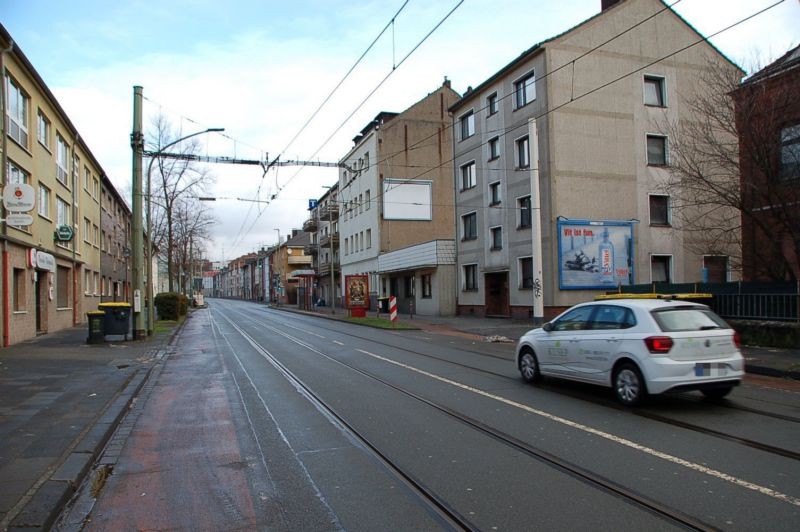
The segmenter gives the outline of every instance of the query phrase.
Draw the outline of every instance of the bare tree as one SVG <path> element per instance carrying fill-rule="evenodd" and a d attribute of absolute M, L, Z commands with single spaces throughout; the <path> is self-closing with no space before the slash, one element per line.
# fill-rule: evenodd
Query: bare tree
<path fill-rule="evenodd" d="M 795 246 L 800 245 L 800 221 L 796 193 L 793 199 L 780 184 L 778 158 L 781 144 L 777 141 L 783 119 L 781 113 L 796 95 L 788 88 L 776 91 L 767 98 L 762 97 L 763 88 L 756 84 L 741 83 L 742 72 L 728 64 L 708 62 L 692 94 L 683 94 L 681 104 L 689 108 L 692 120 L 662 123 L 661 129 L 670 139 L 670 174 L 663 187 L 673 200 L 673 220 L 685 232 L 687 248 L 698 254 L 729 256 L 732 270 L 743 269 L 742 232 L 754 228 L 761 235 L 788 235 Z M 753 249 L 761 278 L 779 280 L 796 277 L 787 258 L 778 248 L 785 245 L 784 238 L 760 239 Z M 762 214 L 766 207 L 772 212 L 768 218 Z"/>
<path fill-rule="evenodd" d="M 152 219 L 151 224 L 153 243 L 159 250 L 159 254 L 167 264 L 168 288 L 170 292 L 175 291 L 181 236 L 185 232 L 182 227 L 183 221 L 192 218 L 191 213 L 204 213 L 203 216 L 210 218 L 208 211 L 201 204 L 198 199 L 215 180 L 207 168 L 194 162 L 171 157 L 157 157 L 152 165 L 151 184 Z M 159 115 L 153 119 L 150 136 L 150 151 L 157 152 L 181 137 L 163 115 Z M 195 155 L 199 153 L 200 143 L 194 138 L 179 143 L 169 148 L 170 154 Z"/>
<path fill-rule="evenodd" d="M 216 221 L 208 208 L 196 201 L 187 201 L 181 200 L 175 204 L 174 215 L 175 226 L 174 230 L 175 236 L 176 253 L 180 269 L 183 275 L 180 276 L 180 283 L 182 290 L 186 290 L 184 279 L 188 278 L 191 283 L 197 256 L 201 256 L 202 251 L 210 238 L 210 229 Z"/>

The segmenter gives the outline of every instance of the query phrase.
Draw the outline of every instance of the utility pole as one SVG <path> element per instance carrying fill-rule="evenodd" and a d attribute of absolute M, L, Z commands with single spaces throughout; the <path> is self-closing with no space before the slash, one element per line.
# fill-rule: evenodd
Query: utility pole
<path fill-rule="evenodd" d="M 136 339 L 144 338 L 146 334 L 144 319 L 142 312 L 143 277 L 143 230 L 142 157 L 144 149 L 144 139 L 142 131 L 142 106 L 143 94 L 141 86 L 134 86 L 133 131 L 131 135 L 132 161 L 132 235 L 131 239 L 133 260 L 132 278 L 133 290 L 133 334 Z"/>

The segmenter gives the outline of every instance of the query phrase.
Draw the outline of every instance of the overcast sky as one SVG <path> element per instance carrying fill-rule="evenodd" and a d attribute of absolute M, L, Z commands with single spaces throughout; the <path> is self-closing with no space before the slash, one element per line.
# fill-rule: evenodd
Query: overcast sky
<path fill-rule="evenodd" d="M 75 0 L 68 2 L 45 0 L 0 0 L 0 20 L 58 99 L 111 180 L 124 196 L 130 198 L 132 106 L 134 84 L 143 86 L 145 125 L 160 112 L 185 134 L 211 127 L 225 127 L 224 135 L 202 135 L 204 154 L 258 159 L 283 153 L 283 158 L 337 161 L 349 151 L 355 134 L 380 111 L 401 111 L 439 87 L 446 75 L 458 93 L 481 83 L 532 45 L 564 31 L 599 12 L 601 0 L 466 0 L 388 79 L 351 119 L 346 120 L 362 101 L 423 38 L 453 9 L 460 0 L 409 0 L 391 29 L 383 36 L 333 98 L 294 142 L 290 142 L 314 111 L 406 1 L 339 0 L 159 0 Z M 211 260 L 229 259 L 277 241 L 278 231 L 284 236 L 307 219 L 307 199 L 318 198 L 337 177 L 336 169 L 282 168 L 264 176 L 257 166 L 212 165 L 216 181 L 210 197 L 271 200 L 270 204 L 221 199 L 211 205 L 218 220 L 208 255 Z M 722 52 L 743 67 L 777 58 L 800 41 L 800 0 L 785 0 L 772 9 L 711 39 Z M 673 8 L 706 37 L 780 0 L 679 0 Z"/>

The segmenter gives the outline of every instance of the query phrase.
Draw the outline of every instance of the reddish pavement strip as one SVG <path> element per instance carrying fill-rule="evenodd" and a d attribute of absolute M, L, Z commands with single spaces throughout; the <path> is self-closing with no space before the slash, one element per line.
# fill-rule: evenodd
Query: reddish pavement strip
<path fill-rule="evenodd" d="M 182 350 L 171 355 L 168 363 L 157 377 L 148 396 L 139 399 L 145 403 L 135 421 L 135 428 L 126 439 L 113 470 L 95 505 L 85 530 L 122 530 L 187 529 L 210 530 L 259 528 L 246 473 L 248 466 L 239 449 L 234 421 L 226 391 L 226 381 L 231 378 L 209 340 L 186 341 L 185 345 L 199 345 L 198 349 Z M 192 320 L 182 334 L 185 338 L 191 335 L 207 335 L 196 320 Z"/>

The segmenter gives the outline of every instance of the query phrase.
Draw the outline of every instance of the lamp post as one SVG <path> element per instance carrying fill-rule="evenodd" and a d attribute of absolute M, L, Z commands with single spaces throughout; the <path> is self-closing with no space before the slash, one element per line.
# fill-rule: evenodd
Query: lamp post
<path fill-rule="evenodd" d="M 277 273 L 278 277 L 278 282 L 275 288 L 275 292 L 276 306 L 280 306 L 280 297 L 281 295 L 279 290 L 280 286 L 280 273 Z M 279 256 L 280 244 L 280 228 L 273 228 L 277 233 L 277 242 L 275 250 L 275 257 Z M 277 267 L 277 262 L 273 258 L 273 262 Z"/>
<path fill-rule="evenodd" d="M 207 128 L 207 129 L 190 134 L 173 141 L 153 152 L 147 154 L 150 158 L 147 174 L 147 185 L 146 195 L 147 205 L 146 210 L 147 216 L 146 220 L 147 224 L 146 232 L 148 240 L 148 244 L 146 250 L 148 289 L 147 308 L 148 308 L 147 327 L 147 333 L 152 334 L 154 327 L 154 293 L 152 263 L 152 254 L 153 242 L 152 244 L 151 223 L 152 212 L 151 205 L 151 173 L 154 161 L 161 156 L 169 148 L 181 142 L 193 137 L 203 134 L 214 132 L 222 132 L 225 128 Z M 168 249 L 170 260 L 172 251 Z"/>

